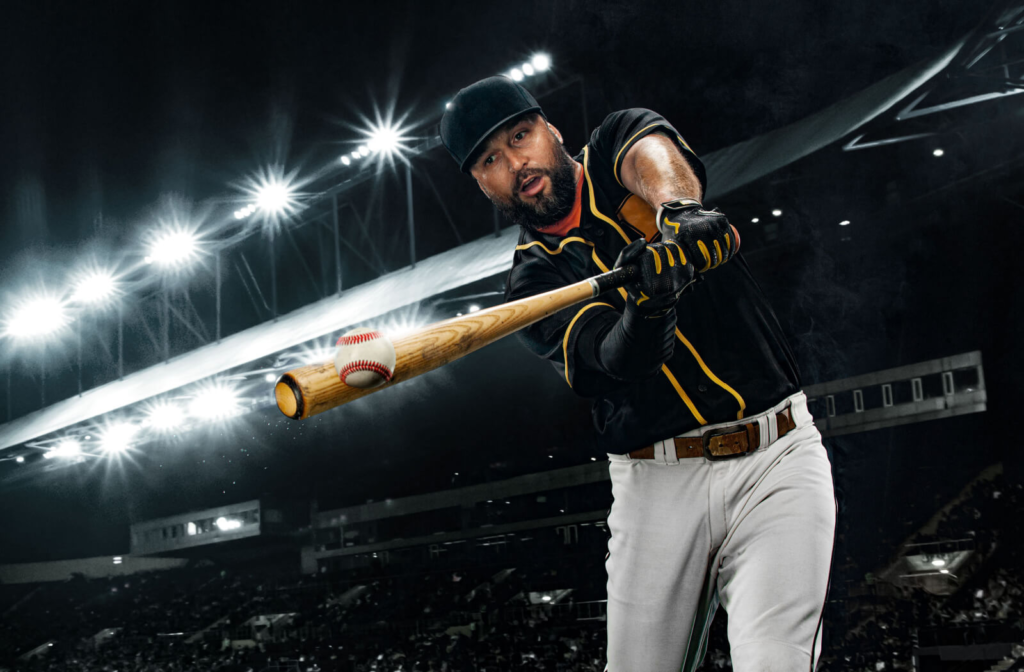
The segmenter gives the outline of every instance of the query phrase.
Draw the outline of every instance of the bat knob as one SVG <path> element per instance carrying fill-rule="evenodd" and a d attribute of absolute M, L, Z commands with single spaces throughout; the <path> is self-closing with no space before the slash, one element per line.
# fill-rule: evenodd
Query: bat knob
<path fill-rule="evenodd" d="M 285 416 L 294 419 L 302 419 L 305 408 L 302 392 L 295 381 L 291 376 L 286 374 L 279 380 L 275 386 L 275 396 L 278 407 Z"/>

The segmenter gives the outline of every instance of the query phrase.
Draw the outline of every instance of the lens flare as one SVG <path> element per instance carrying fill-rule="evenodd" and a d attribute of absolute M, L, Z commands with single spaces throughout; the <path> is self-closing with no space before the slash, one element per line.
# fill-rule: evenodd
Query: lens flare
<path fill-rule="evenodd" d="M 25 300 L 14 308 L 9 318 L 5 321 L 3 331 L 5 335 L 25 339 L 49 335 L 61 329 L 71 321 L 66 311 L 64 302 L 56 296 L 50 295 L 36 295 Z"/>

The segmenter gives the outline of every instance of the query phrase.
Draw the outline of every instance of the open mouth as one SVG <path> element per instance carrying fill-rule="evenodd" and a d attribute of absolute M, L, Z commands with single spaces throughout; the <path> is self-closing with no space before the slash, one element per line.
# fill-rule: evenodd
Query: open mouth
<path fill-rule="evenodd" d="M 527 178 L 521 185 L 519 190 L 520 194 L 528 196 L 536 195 L 538 193 L 543 189 L 543 177 L 538 175 Z"/>

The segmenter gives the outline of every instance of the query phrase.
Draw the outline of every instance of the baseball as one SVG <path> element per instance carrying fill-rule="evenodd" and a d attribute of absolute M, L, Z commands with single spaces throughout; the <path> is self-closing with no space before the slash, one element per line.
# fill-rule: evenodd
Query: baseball
<path fill-rule="evenodd" d="M 336 370 L 341 381 L 348 386 L 367 389 L 377 387 L 391 381 L 396 363 L 396 352 L 391 340 L 376 330 L 365 328 L 357 328 L 346 333 L 338 339 L 334 360 Z"/>

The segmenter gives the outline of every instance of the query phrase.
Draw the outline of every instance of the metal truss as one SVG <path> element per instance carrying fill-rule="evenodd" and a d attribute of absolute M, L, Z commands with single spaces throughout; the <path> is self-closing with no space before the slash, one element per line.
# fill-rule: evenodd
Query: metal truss
<path fill-rule="evenodd" d="M 1018 95 L 1024 92 L 1024 4 L 1018 0 L 1003 3 L 990 12 L 984 23 L 970 35 L 955 60 L 929 82 L 889 121 L 879 120 L 867 131 L 857 135 L 843 146 L 844 151 L 867 149 L 930 137 L 973 123 L 964 113 L 965 108 Z M 947 114 L 958 110 L 962 114 Z M 905 124 L 912 120 L 917 120 L 915 124 Z"/>

